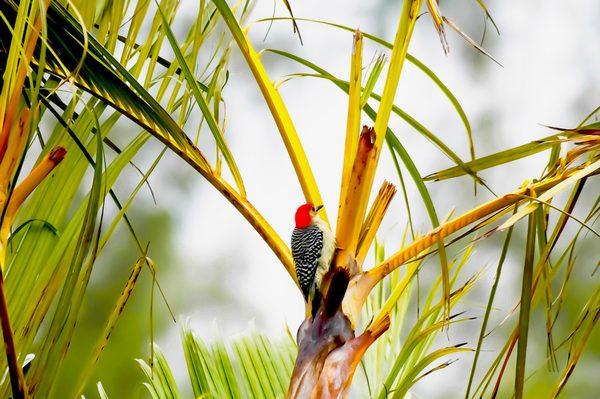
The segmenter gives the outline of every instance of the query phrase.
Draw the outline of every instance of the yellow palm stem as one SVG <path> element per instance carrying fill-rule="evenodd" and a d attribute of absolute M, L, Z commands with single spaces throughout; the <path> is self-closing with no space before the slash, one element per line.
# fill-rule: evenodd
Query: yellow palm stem
<path fill-rule="evenodd" d="M 4 192 L 3 191 L 4 196 L 11 180 L 16 167 L 23 154 L 23 152 L 28 140 L 29 122 L 30 113 L 28 108 L 23 108 L 20 114 L 18 123 L 13 126 L 10 133 L 5 154 L 0 163 L 0 186 Z"/>
<path fill-rule="evenodd" d="M 356 258 L 359 268 L 361 267 L 369 250 L 381 223 L 385 215 L 390 203 L 396 192 L 394 185 L 387 181 L 384 181 L 366 217 L 360 232 L 356 254 Z"/>
<path fill-rule="evenodd" d="M 337 268 L 347 268 L 351 261 L 355 256 L 360 230 L 362 226 L 363 218 L 367 204 L 363 199 L 365 195 L 363 191 L 368 189 L 364 183 L 366 168 L 370 158 L 373 156 L 374 149 L 375 133 L 373 129 L 364 126 L 359 139 L 357 150 L 348 184 L 348 189 L 344 201 L 341 205 L 341 216 L 338 220 L 339 224 L 336 233 L 336 243 L 340 250 L 337 254 L 334 263 Z"/>
<path fill-rule="evenodd" d="M 527 186 L 487 202 L 441 225 L 396 253 L 383 262 L 373 268 L 354 277 L 350 283 L 343 305 L 346 310 L 360 310 L 372 288 L 380 281 L 397 268 L 414 258 L 437 243 L 442 242 L 444 238 L 470 224 L 489 215 L 522 201 L 525 195 L 530 192 L 542 193 L 547 191 L 586 168 L 574 168 L 554 177 Z"/>
<path fill-rule="evenodd" d="M 354 210 L 358 218 L 362 221 L 373 183 L 376 170 L 390 118 L 402 68 L 405 60 L 410 40 L 418 15 L 421 4 L 421 0 L 407 0 L 403 4 L 400 20 L 395 39 L 383 92 L 376 118 L 374 127 L 375 135 L 375 141 L 373 144 L 373 150 L 368 158 L 364 167 L 364 180 L 360 183 L 364 187 L 360 190 L 361 196 L 359 201 L 361 207 Z"/>
<path fill-rule="evenodd" d="M 344 228 L 344 218 L 347 212 L 346 200 L 349 193 L 349 182 L 358 145 L 358 141 L 361 118 L 361 88 L 362 66 L 362 53 L 363 43 L 361 31 L 357 30 L 353 39 L 353 48 L 351 60 L 351 66 L 348 96 L 349 95 L 344 156 L 338 214 L 336 229 Z"/>

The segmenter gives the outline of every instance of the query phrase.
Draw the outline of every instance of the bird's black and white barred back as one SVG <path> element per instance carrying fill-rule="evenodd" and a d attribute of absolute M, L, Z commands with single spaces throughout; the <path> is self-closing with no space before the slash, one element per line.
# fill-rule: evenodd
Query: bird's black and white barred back
<path fill-rule="evenodd" d="M 323 231 L 316 225 L 311 225 L 305 228 L 295 228 L 292 233 L 291 244 L 292 255 L 295 262 L 295 267 L 298 280 L 305 299 L 308 301 L 310 290 L 315 278 L 316 273 L 323 248 Z"/>

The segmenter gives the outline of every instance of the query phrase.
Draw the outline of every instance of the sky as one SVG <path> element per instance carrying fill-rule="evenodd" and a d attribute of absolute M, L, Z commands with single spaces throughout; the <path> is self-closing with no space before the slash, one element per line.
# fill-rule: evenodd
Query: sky
<path fill-rule="evenodd" d="M 445 56 L 430 20 L 426 15 L 419 20 L 408 51 L 428 65 L 455 94 L 471 121 L 477 155 L 484 155 L 552 134 L 544 125 L 573 127 L 598 105 L 600 54 L 598 50 L 600 5 L 596 0 L 569 2 L 531 0 L 526 2 L 486 2 L 501 32 L 498 36 L 488 22 L 484 46 L 502 66 L 483 56 L 452 31 L 447 32 L 451 52 Z M 179 171 L 190 180 L 184 199 L 169 193 L 158 196 L 159 205 L 174 209 L 178 257 L 185 260 L 186 267 L 179 279 L 202 279 L 220 268 L 226 277 L 215 282 L 245 305 L 243 314 L 210 313 L 190 297 L 184 313 L 201 336 L 209 338 L 215 334 L 215 323 L 226 338 L 247 331 L 249 324 L 274 336 L 282 334 L 287 323 L 294 332 L 303 318 L 304 307 L 300 294 L 269 248 L 229 203 L 190 169 Z M 234 50 L 228 86 L 224 93 L 228 115 L 227 132 L 229 144 L 242 172 L 250 200 L 287 242 L 292 231 L 294 211 L 304 200 L 279 133 L 242 57 Z M 330 220 L 335 220 L 343 151 L 347 97 L 330 82 L 305 76 L 281 83 L 280 91 L 288 107 L 316 177 Z M 274 22 L 265 40 L 268 23 L 256 23 L 250 26 L 250 39 L 258 50 L 275 47 L 307 58 L 344 80 L 348 75 L 352 39 L 350 33 L 307 22 L 299 22 L 304 44 L 300 45 L 288 22 Z M 465 160 L 469 155 L 465 129 L 448 101 L 422 72 L 407 63 L 403 71 L 395 102 L 449 144 Z M 338 22 L 392 40 L 400 12 L 400 1 L 302 1 L 291 1 L 295 16 Z M 428 185 L 440 215 L 445 215 L 453 209 L 460 213 L 490 198 L 483 190 L 474 198 L 470 179 L 461 178 Z M 408 149 L 423 176 L 453 164 L 401 120 L 393 117 L 390 126 Z M 508 192 L 543 170 L 545 154 L 481 174 L 497 193 Z M 441 1 L 442 11 L 478 42 L 481 38 L 485 18 L 475 1 Z M 396 196 L 383 225 L 379 238 L 390 252 L 396 249 L 407 220 L 400 194 Z M 273 80 L 281 82 L 286 75 L 306 71 L 300 66 L 265 52 L 262 57 Z M 425 233 L 431 226 L 415 188 L 409 184 L 408 193 L 414 208 L 415 228 Z M 385 178 L 399 185 L 390 155 L 384 150 L 375 181 L 376 188 Z M 273 15 L 272 1 L 258 1 L 250 21 Z M 498 253 L 485 244 L 477 255 L 478 266 L 493 264 Z M 177 327 L 160 339 L 162 346 L 174 348 L 179 346 Z M 384 49 L 372 43 L 365 43 L 364 64 Z M 433 387 L 418 387 L 417 394 L 427 398 L 439 393 Z M 168 167 L 155 173 L 154 180 L 170 179 Z M 515 292 L 514 280 L 506 281 L 507 292 Z M 186 168 L 182 161 L 169 159 L 170 164 Z M 277 15 L 286 15 L 282 6 L 278 3 Z M 194 1 L 185 1 L 183 7 L 194 8 Z M 172 351 L 175 363 L 183 358 Z M 445 383 L 455 387 L 445 372 Z M 371 122 L 363 115 L 363 124 Z M 381 92 L 381 82 L 374 91 Z"/>

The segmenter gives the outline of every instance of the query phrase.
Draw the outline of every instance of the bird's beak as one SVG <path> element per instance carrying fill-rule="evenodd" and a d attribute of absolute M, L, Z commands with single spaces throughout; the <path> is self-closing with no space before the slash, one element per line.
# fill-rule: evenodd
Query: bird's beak
<path fill-rule="evenodd" d="M 319 212 L 319 210 L 323 208 L 323 205 L 320 205 L 315 208 L 315 212 Z"/>

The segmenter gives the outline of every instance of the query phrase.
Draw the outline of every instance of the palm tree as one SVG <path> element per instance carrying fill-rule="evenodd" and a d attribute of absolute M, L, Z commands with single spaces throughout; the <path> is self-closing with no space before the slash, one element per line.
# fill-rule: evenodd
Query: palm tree
<path fill-rule="evenodd" d="M 188 368 L 196 397 L 347 397 L 357 368 L 362 365 L 366 390 L 371 397 L 404 397 L 419 379 L 452 363 L 434 364 L 452 353 L 475 352 L 465 397 L 496 396 L 514 352 L 514 397 L 523 397 L 531 313 L 541 301 L 544 309 L 549 365 L 562 371 L 551 388 L 551 396 L 559 395 L 584 351 L 598 318 L 600 296 L 597 284 L 568 334 L 556 341 L 554 326 L 564 302 L 576 252 L 576 241 L 586 232 L 599 236 L 591 227 L 600 209 L 597 196 L 581 220 L 572 215 L 583 193 L 600 169 L 598 123 L 590 123 L 598 108 L 588 115 L 576 128 L 560 130 L 552 136 L 483 157 L 475 157 L 468 119 L 458 100 L 430 68 L 407 52 L 413 31 L 424 7 L 421 0 L 404 0 L 393 44 L 337 23 L 331 26 L 354 33 L 350 77 L 345 81 L 302 57 L 277 50 L 271 52 L 293 60 L 312 71 L 306 75 L 327 79 L 349 95 L 338 217 L 334 228 L 338 250 L 321 287 L 324 296 L 314 319 L 308 310 L 295 338 L 272 342 L 256 333 L 227 345 L 219 341 L 207 346 L 186 327 L 182 333 Z M 320 191 L 286 105 L 243 28 L 250 9 L 248 1 L 231 6 L 223 0 L 202 1 L 184 39 L 178 40 L 170 26 L 180 6 L 177 0 L 123 2 L 2 0 L 0 11 L 5 22 L 1 31 L 3 83 L 1 95 L 0 176 L 4 194 L 1 236 L 0 313 L 5 340 L 6 366 L 10 373 L 1 388 L 3 397 L 69 397 L 81 395 L 144 266 L 153 274 L 155 267 L 126 212 L 165 152 L 172 151 L 207 180 L 243 216 L 271 248 L 297 285 L 289 247 L 247 196 L 243 175 L 226 140 L 222 91 L 227 78 L 230 53 L 240 51 L 277 126 L 307 202 L 322 204 Z M 69 392 L 57 392 L 56 378 L 62 371 L 94 266 L 119 223 L 125 223 L 140 254 L 93 351 L 79 361 L 82 367 Z M 459 215 L 440 220 L 425 183 L 469 175 L 476 186 L 487 187 L 477 172 L 548 150 L 552 150 L 540 177 Z M 471 160 L 464 161 L 422 124 L 393 103 L 405 60 L 417 66 L 447 96 L 463 123 L 471 144 Z M 419 190 L 434 229 L 420 236 L 414 233 L 388 256 L 374 238 L 397 189 L 385 180 L 371 203 L 375 173 L 385 143 L 400 173 L 403 167 Z M 452 309 L 476 284 L 480 273 L 460 281 L 462 267 L 472 255 L 471 248 L 490 234 L 506 234 L 475 349 L 460 343 L 435 349 L 432 342 L 438 333 L 468 319 Z M 475 376 L 501 269 L 517 222 L 527 218 L 522 284 L 517 318 L 504 346 L 476 387 Z M 388 127 L 392 113 L 404 119 L 457 165 L 422 178 L 404 145 Z M 111 190 L 123 171 L 152 137 L 165 145 L 125 202 Z M 161 350 L 155 349 L 147 363 L 141 362 L 153 397 L 178 397 L 178 392 Z M 415 294 L 415 278 L 425 258 L 436 253 L 440 263 L 439 279 L 428 289 L 426 302 L 414 322 L 407 317 L 407 306 Z M 363 79 L 363 40 L 372 40 L 391 50 L 387 71 L 380 57 Z M 443 16 L 434 0 L 425 3 L 446 51 L 445 28 L 455 29 L 477 47 L 451 20 Z M 554 253 L 570 219 L 581 226 L 562 255 Z M 141 129 L 135 137 L 124 137 L 115 125 L 123 116 Z M 477 237 L 459 257 L 448 256 L 446 248 L 466 237 Z M 214 149 L 198 147 L 200 130 L 208 130 L 214 139 Z M 38 159 L 29 176 L 19 179 L 24 159 Z M 202 113 L 201 126 L 190 126 L 191 112 Z M 25 374 L 21 367 L 28 352 L 36 356 Z M 49 117 L 58 123 L 50 133 L 40 123 Z M 367 269 L 366 256 L 374 246 L 377 261 Z M 380 96 L 373 88 L 385 69 L 384 86 Z M 106 217 L 106 196 L 118 210 Z M 569 351 L 568 360 L 559 364 L 558 351 Z M 162 58 L 161 49 L 171 50 L 174 59 Z M 88 191 L 83 199 L 76 195 L 81 186 Z M 145 23 L 150 27 L 145 38 L 140 34 Z M 564 193 L 568 199 L 561 204 L 555 197 Z M 374 124 L 361 127 L 364 115 Z M 400 341 L 403 324 L 408 330 Z"/>

